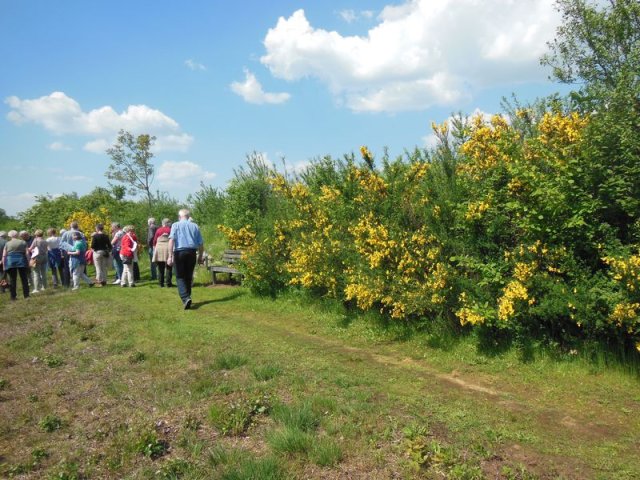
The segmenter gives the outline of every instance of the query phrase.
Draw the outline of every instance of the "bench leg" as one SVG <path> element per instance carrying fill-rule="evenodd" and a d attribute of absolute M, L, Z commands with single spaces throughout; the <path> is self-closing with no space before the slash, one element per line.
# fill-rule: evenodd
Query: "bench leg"
<path fill-rule="evenodd" d="M 216 283 L 216 272 L 214 271 L 212 271 L 212 284 L 215 285 Z"/>

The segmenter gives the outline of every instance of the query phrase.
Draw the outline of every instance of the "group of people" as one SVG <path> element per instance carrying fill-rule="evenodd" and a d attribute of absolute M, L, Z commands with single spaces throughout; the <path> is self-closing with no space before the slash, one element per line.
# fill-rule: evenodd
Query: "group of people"
<path fill-rule="evenodd" d="M 48 273 L 50 269 L 53 288 L 61 285 L 78 291 L 82 281 L 90 287 L 103 287 L 107 285 L 108 265 L 113 264 L 116 278 L 111 284 L 123 287 L 135 287 L 139 278 L 138 255 L 143 249 L 132 225 L 122 226 L 115 222 L 111 224 L 110 234 L 106 234 L 104 224 L 95 225 L 95 230 L 88 238 L 78 227 L 78 222 L 70 222 L 69 230 L 48 228 L 46 239 L 43 230 L 35 230 L 31 236 L 27 231 L 0 231 L 0 292 L 4 293 L 9 290 L 11 300 L 17 300 L 18 278 L 21 282 L 24 299 L 48 288 Z M 173 224 L 168 218 L 162 219 L 161 226 L 157 226 L 155 218 L 149 218 L 146 245 L 151 265 L 151 279 L 158 282 L 161 287 L 173 287 L 173 274 L 175 270 L 176 284 L 184 309 L 190 309 L 192 304 L 191 294 L 195 265 L 203 261 L 203 240 L 198 226 L 191 220 L 189 210 L 183 209 L 178 212 L 179 220 Z M 87 262 L 95 264 L 95 280 L 90 279 L 86 273 Z"/>

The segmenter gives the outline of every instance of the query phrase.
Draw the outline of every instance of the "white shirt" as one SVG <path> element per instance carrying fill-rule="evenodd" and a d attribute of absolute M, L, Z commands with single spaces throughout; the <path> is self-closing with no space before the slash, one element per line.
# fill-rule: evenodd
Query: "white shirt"
<path fill-rule="evenodd" d="M 60 247 L 60 239 L 61 238 L 52 236 L 46 239 L 47 244 L 49 249 L 55 249 Z"/>

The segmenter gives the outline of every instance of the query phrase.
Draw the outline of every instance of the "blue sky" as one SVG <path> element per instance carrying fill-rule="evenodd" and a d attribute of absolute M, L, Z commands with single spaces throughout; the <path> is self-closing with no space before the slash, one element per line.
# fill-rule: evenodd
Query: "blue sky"
<path fill-rule="evenodd" d="M 223 188 L 249 152 L 258 151 L 276 165 L 284 157 L 289 168 L 302 168 L 310 159 L 325 155 L 342 156 L 365 144 L 379 157 L 387 146 L 392 156 L 429 143 L 431 121 L 444 122 L 452 112 L 498 112 L 501 98 L 514 92 L 524 101 L 564 89 L 547 80 L 548 72 L 538 61 L 560 20 L 551 0 L 516 0 L 305 1 L 297 0 L 257 1 L 100 1 L 0 0 L 0 167 L 0 207 L 12 215 L 32 205 L 35 194 L 87 193 L 96 186 L 107 186 L 104 174 L 110 161 L 104 150 L 113 142 L 119 129 L 156 135 L 154 187 L 182 200 L 202 181 Z"/>

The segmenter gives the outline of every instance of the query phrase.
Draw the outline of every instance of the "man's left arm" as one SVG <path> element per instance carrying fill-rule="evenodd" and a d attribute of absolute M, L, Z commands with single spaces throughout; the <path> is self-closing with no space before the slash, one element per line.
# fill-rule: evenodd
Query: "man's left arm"
<path fill-rule="evenodd" d="M 203 252 L 204 254 L 203 245 L 203 241 L 199 227 L 197 230 L 198 254 L 198 263 L 201 264 L 203 263 Z"/>

